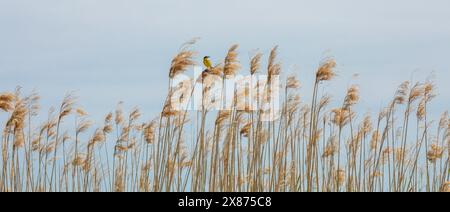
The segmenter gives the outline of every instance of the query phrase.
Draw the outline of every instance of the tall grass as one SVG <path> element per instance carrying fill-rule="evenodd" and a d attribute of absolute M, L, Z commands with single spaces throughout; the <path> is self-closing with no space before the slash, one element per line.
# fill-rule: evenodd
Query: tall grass
<path fill-rule="evenodd" d="M 289 192 L 294 191 L 323 192 L 365 192 L 388 191 L 393 192 L 450 191 L 450 121 L 448 112 L 444 112 L 437 123 L 428 116 L 430 106 L 436 96 L 434 82 L 403 82 L 388 103 L 376 117 L 354 110 L 360 99 L 358 85 L 348 87 L 344 99 L 332 101 L 332 97 L 321 93 L 323 84 L 332 82 L 335 77 L 336 60 L 329 58 L 325 59 L 318 67 L 310 104 L 302 102 L 301 83 L 294 75 L 288 77 L 281 88 L 271 85 L 283 70 L 278 60 L 276 46 L 270 53 L 266 70 L 261 70 L 263 54 L 257 53 L 251 58 L 249 71 L 244 71 L 238 58 L 238 45 L 232 46 L 225 55 L 224 63 L 206 71 L 197 79 L 176 83 L 175 77 L 189 70 L 195 63 L 196 52 L 192 48 L 192 41 L 182 47 L 172 61 L 169 73 L 170 80 L 168 94 L 161 112 L 155 119 L 141 122 L 141 111 L 136 108 L 126 114 L 121 102 L 114 113 L 105 113 L 104 125 L 94 127 L 87 112 L 78 106 L 74 94 L 68 94 L 57 108 L 50 110 L 44 123 L 36 123 L 39 113 L 39 97 L 35 92 L 27 96 L 22 94 L 20 88 L 13 92 L 0 93 L 0 112 L 9 117 L 2 125 L 2 157 L 0 181 L 0 191 L 5 192 L 45 192 L 150 191 L 250 191 L 254 192 L 269 191 Z M 263 82 L 254 80 L 242 90 L 235 89 L 230 103 L 226 108 L 223 103 L 226 98 L 227 82 L 239 73 L 248 74 L 252 80 L 262 73 L 268 78 Z M 200 110 L 191 112 L 186 105 L 173 105 L 179 102 L 190 102 L 199 86 L 203 95 Z M 281 106 L 279 111 L 274 111 L 270 93 L 281 92 Z M 219 83 L 223 89 L 217 97 L 211 89 Z M 265 121 L 276 112 L 280 113 L 279 119 Z M 330 108 L 331 102 L 337 102 L 338 108 Z M 212 110 L 218 103 L 221 111 Z"/>

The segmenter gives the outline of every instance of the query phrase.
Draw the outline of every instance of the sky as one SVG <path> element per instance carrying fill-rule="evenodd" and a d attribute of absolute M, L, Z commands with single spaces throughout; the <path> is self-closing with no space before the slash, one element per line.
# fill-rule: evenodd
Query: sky
<path fill-rule="evenodd" d="M 278 45 L 285 73 L 295 73 L 303 83 L 301 94 L 307 102 L 311 91 L 315 71 L 323 58 L 333 56 L 338 62 L 338 78 L 331 83 L 323 84 L 323 91 L 332 94 L 338 105 L 350 84 L 359 84 L 362 93 L 361 110 L 377 111 L 390 100 L 399 84 L 406 80 L 425 80 L 431 76 L 435 80 L 439 95 L 431 109 L 434 114 L 438 115 L 449 108 L 450 96 L 450 24 L 450 1 L 446 0 L 317 0 L 313 1 L 295 0 L 207 0 L 163 0 L 64 0 L 0 0 L 0 92 L 14 90 L 16 86 L 22 86 L 25 93 L 37 90 L 42 97 L 43 111 L 52 106 L 57 106 L 67 92 L 76 91 L 80 104 L 98 120 L 107 113 L 114 110 L 117 103 L 124 100 L 126 107 L 138 106 L 149 120 L 160 111 L 167 92 L 168 71 L 172 57 L 177 53 L 181 44 L 195 37 L 201 38 L 194 48 L 199 52 L 198 63 L 204 54 L 211 56 L 214 62 L 221 62 L 231 44 L 240 44 L 240 59 L 244 64 L 242 72 L 246 72 L 250 56 L 257 50 L 263 52 L 266 59 L 272 46 Z"/>

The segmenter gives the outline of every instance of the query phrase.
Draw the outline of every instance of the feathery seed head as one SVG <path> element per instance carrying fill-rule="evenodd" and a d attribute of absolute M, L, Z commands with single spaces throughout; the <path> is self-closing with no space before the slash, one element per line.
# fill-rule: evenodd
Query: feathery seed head
<path fill-rule="evenodd" d="M 437 144 L 432 144 L 430 148 L 430 149 L 427 154 L 427 158 L 430 162 L 434 163 L 435 162 L 443 157 L 444 150 L 445 149 Z"/>
<path fill-rule="evenodd" d="M 380 132 L 377 130 L 373 132 L 371 142 L 371 150 L 375 150 L 379 148 L 380 146 L 381 136 L 382 136 Z"/>
<path fill-rule="evenodd" d="M 324 158 L 328 158 L 334 156 L 337 151 L 337 138 L 338 137 L 334 136 L 330 138 L 324 152 L 322 156 Z"/>
<path fill-rule="evenodd" d="M 258 53 L 251 59 L 250 70 L 251 75 L 253 75 L 257 73 L 261 67 L 261 65 L 262 53 Z"/>
<path fill-rule="evenodd" d="M 404 104 L 407 98 L 407 95 L 409 90 L 410 82 L 408 81 L 404 81 L 399 87 L 396 93 L 394 100 L 394 104 Z"/>
<path fill-rule="evenodd" d="M 229 50 L 225 59 L 224 71 L 224 75 L 227 77 L 234 77 L 237 73 L 238 71 L 241 67 L 238 60 L 238 51 L 239 45 L 235 44 L 237 45 L 233 45 Z"/>
<path fill-rule="evenodd" d="M 349 123 L 350 119 L 350 118 L 354 116 L 354 113 L 344 108 L 333 109 L 332 111 L 334 115 L 333 119 L 333 123 L 340 127 L 343 127 Z"/>
<path fill-rule="evenodd" d="M 176 55 L 172 61 L 171 66 L 169 73 L 169 77 L 172 79 L 176 76 L 184 72 L 190 67 L 196 64 L 195 60 L 194 62 L 194 57 L 198 54 L 194 51 L 190 50 L 186 49 L 184 49 Z"/>
<path fill-rule="evenodd" d="M 347 94 L 345 98 L 344 108 L 349 108 L 354 105 L 358 102 L 360 98 L 359 93 L 359 87 L 355 85 L 348 89 Z"/>
<path fill-rule="evenodd" d="M 145 140 L 147 143 L 148 144 L 153 144 L 155 140 L 156 134 L 156 121 L 152 121 L 147 125 L 146 126 L 144 130 L 144 134 Z"/>
<path fill-rule="evenodd" d="M 337 182 L 340 186 L 344 184 L 346 180 L 346 173 L 344 169 L 340 169 L 336 171 L 336 180 Z"/>
<path fill-rule="evenodd" d="M 450 181 L 448 182 L 446 182 L 444 183 L 442 191 L 445 192 L 450 192 Z"/>
<path fill-rule="evenodd" d="M 88 115 L 88 113 L 82 108 L 78 108 L 77 107 L 76 112 L 78 115 L 78 116 L 83 117 Z"/>
<path fill-rule="evenodd" d="M 301 85 L 299 80 L 295 77 L 297 76 L 291 75 L 293 76 L 289 76 L 287 80 L 286 87 L 289 89 L 296 89 L 300 88 Z"/>
<path fill-rule="evenodd" d="M 16 95 L 12 93 L 0 93 L 0 109 L 6 112 L 10 112 L 14 107 L 13 102 L 15 101 Z"/>
<path fill-rule="evenodd" d="M 134 108 L 130 114 L 129 116 L 129 120 L 132 122 L 138 120 L 141 115 L 140 110 L 138 108 Z"/>
<path fill-rule="evenodd" d="M 424 98 L 419 104 L 417 110 L 416 117 L 417 115 L 418 120 L 423 120 L 425 118 L 426 112 L 426 102 Z"/>
<path fill-rule="evenodd" d="M 332 80 L 336 75 L 335 71 L 333 70 L 335 69 L 337 65 L 335 60 L 333 59 L 326 59 L 320 66 L 316 74 L 316 80 L 317 82 L 326 81 Z"/>

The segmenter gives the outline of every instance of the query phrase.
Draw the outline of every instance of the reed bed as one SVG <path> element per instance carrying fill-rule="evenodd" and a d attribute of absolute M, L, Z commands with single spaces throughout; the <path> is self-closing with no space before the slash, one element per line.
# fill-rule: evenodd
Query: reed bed
<path fill-rule="evenodd" d="M 278 60 L 276 46 L 269 54 L 267 67 L 262 67 L 263 55 L 258 52 L 249 62 L 249 70 L 242 70 L 237 45 L 232 46 L 226 53 L 223 62 L 210 70 L 205 70 L 198 79 L 176 82 L 176 77 L 189 71 L 196 63 L 196 54 L 190 42 L 186 44 L 173 59 L 168 74 L 170 81 L 168 95 L 161 112 L 155 119 L 142 122 L 141 111 L 136 108 L 127 113 L 122 109 L 123 103 L 119 103 L 115 111 L 105 114 L 104 125 L 94 127 L 86 111 L 78 106 L 76 97 L 69 93 L 59 106 L 50 110 L 44 123 L 35 123 L 40 113 L 38 93 L 23 95 L 20 89 L 12 92 L 0 93 L 0 112 L 9 117 L 2 125 L 1 148 L 2 152 L 0 180 L 0 192 L 161 192 L 166 191 L 263 192 L 267 191 L 286 192 L 437 192 L 450 191 L 450 118 L 447 112 L 443 113 L 439 120 L 434 121 L 427 115 L 435 97 L 435 86 L 432 81 L 402 83 L 387 104 L 375 117 L 354 110 L 360 99 L 358 85 L 348 87 L 345 99 L 335 99 L 321 92 L 323 84 L 331 83 L 336 76 L 337 62 L 331 58 L 324 59 L 315 72 L 313 94 L 302 94 L 300 81 L 294 76 L 289 76 L 278 86 L 268 86 L 280 76 L 282 67 Z M 265 83 L 257 81 L 240 90 L 235 88 L 231 103 L 227 106 L 222 105 L 226 97 L 225 85 L 219 95 L 211 90 L 214 84 L 224 84 L 239 73 L 254 77 L 260 75 L 266 76 Z M 201 83 L 203 96 L 200 109 L 193 111 L 185 107 L 174 107 L 179 102 L 189 102 L 193 98 L 194 90 Z M 270 94 L 279 91 L 281 104 L 278 111 L 274 111 Z M 279 112 L 280 118 L 266 121 L 275 112 Z M 302 96 L 311 95 L 311 102 L 302 102 Z M 213 109 L 218 103 L 221 110 L 217 111 Z M 337 108 L 330 107 L 331 103 L 337 103 Z"/>

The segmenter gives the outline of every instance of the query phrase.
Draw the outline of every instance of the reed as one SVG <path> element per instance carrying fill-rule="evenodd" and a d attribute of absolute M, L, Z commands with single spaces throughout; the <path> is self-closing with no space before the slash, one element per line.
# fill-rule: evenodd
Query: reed
<path fill-rule="evenodd" d="M 168 92 L 160 114 L 153 119 L 143 120 L 141 112 L 137 107 L 128 112 L 123 109 L 125 103 L 119 103 L 115 111 L 106 114 L 100 125 L 93 125 L 88 112 L 81 108 L 73 92 L 68 94 L 57 108 L 51 108 L 46 116 L 41 117 L 38 94 L 23 95 L 19 87 L 16 91 L 0 93 L 0 112 L 2 116 L 1 159 L 0 192 L 99 192 L 151 192 L 174 191 L 259 192 L 266 191 L 287 192 L 296 191 L 319 192 L 375 192 L 379 191 L 398 192 L 450 192 L 450 118 L 448 112 L 443 113 L 436 123 L 430 116 L 430 107 L 436 97 L 436 85 L 431 81 L 402 83 L 384 108 L 377 114 L 357 110 L 356 106 L 364 96 L 360 96 L 360 88 L 355 84 L 341 91 L 346 92 L 345 99 L 336 101 L 324 91 L 323 84 L 332 83 L 336 76 L 337 61 L 332 58 L 325 58 L 314 73 L 315 77 L 311 96 L 303 96 L 302 84 L 295 74 L 282 79 L 281 85 L 276 84 L 284 69 L 278 59 L 278 47 L 273 47 L 266 59 L 262 53 L 257 53 L 248 61 L 249 69 L 245 71 L 239 58 L 239 45 L 230 46 L 221 64 L 203 72 L 197 80 L 192 79 L 176 82 L 177 76 L 187 72 L 197 63 L 196 52 L 193 47 L 195 39 L 182 46 L 170 64 Z M 197 111 L 189 110 L 188 105 L 194 98 L 194 90 L 200 86 L 202 95 L 200 107 Z M 250 81 L 234 87 L 227 87 L 239 73 L 248 73 Z M 273 93 L 280 93 L 279 99 L 270 98 Z M 266 71 L 261 70 L 265 59 L 267 64 Z M 217 85 L 221 88 L 218 94 L 214 89 Z M 280 107 L 276 109 L 276 101 L 280 101 Z M 303 101 L 304 97 L 312 101 L 307 103 Z M 277 119 L 267 120 L 277 114 Z M 224 104 L 224 100 L 230 100 L 230 104 Z M 42 124 L 35 120 L 46 120 Z"/>

